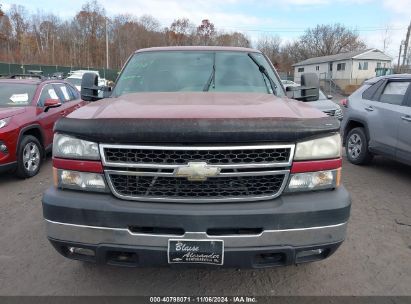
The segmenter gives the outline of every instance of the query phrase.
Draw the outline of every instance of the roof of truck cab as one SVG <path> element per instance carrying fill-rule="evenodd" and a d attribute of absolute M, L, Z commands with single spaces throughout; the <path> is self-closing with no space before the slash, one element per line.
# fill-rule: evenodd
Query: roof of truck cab
<path fill-rule="evenodd" d="M 211 46 L 170 46 L 168 47 L 154 47 L 142 49 L 137 50 L 135 53 L 145 52 L 162 51 L 220 51 L 241 52 L 248 52 L 261 53 L 261 52 L 255 49 L 250 48 L 238 47 L 233 47 Z"/>

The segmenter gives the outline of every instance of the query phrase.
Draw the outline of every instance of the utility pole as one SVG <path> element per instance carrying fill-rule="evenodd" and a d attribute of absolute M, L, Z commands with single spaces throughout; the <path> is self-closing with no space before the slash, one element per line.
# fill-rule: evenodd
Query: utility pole
<path fill-rule="evenodd" d="M 408 27 L 408 28 L 405 41 L 404 44 L 403 60 L 402 65 L 404 66 L 406 62 L 408 49 L 409 44 L 410 40 L 411 28 L 411 21 L 410 24 Z"/>
<path fill-rule="evenodd" d="M 108 34 L 108 18 L 106 17 L 105 31 L 106 37 L 105 36 L 106 42 L 106 69 L 110 68 L 109 67 L 109 51 Z"/>
<path fill-rule="evenodd" d="M 398 71 L 396 72 L 400 72 L 401 70 L 400 61 L 401 63 L 402 44 L 403 46 L 404 42 L 405 41 L 401 41 L 399 51 L 398 62 L 397 67 Z"/>

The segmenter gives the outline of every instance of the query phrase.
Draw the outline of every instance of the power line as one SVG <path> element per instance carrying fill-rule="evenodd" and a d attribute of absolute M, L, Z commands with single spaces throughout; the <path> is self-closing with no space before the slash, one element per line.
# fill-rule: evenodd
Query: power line
<path fill-rule="evenodd" d="M 247 32 L 252 32 L 273 33 L 302 33 L 306 32 L 307 29 L 312 29 L 308 27 L 306 28 L 296 28 L 292 29 L 292 28 L 287 29 L 287 28 L 265 29 L 253 29 L 249 28 L 233 27 L 225 27 L 217 26 L 218 29 L 225 30 L 233 30 Z M 353 31 L 362 32 L 372 32 L 385 31 L 388 29 L 384 28 L 354 28 Z M 407 28 L 405 27 L 403 28 L 390 28 L 387 30 L 391 31 L 395 31 L 406 30 Z"/>

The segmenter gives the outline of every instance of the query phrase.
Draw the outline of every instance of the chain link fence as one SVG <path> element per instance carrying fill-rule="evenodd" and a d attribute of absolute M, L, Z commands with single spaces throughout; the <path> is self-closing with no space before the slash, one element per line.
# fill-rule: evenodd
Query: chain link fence
<path fill-rule="evenodd" d="M 48 77 L 53 75 L 53 73 L 62 72 L 66 75 L 71 71 L 78 70 L 92 70 L 99 71 L 100 77 L 104 78 L 108 80 L 115 81 L 117 77 L 119 71 L 112 69 L 97 68 L 79 67 L 61 66 L 55 65 L 46 65 L 26 64 L 22 65 L 18 64 L 0 62 L 0 75 L 26 74 L 30 71 L 41 71 L 43 76 Z"/>

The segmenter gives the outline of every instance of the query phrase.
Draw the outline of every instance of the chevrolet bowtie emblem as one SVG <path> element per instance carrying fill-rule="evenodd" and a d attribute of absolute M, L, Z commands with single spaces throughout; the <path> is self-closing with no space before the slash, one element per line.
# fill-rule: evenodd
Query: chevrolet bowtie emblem
<path fill-rule="evenodd" d="M 177 168 L 175 172 L 175 176 L 180 177 L 186 177 L 188 180 L 193 181 L 203 181 L 207 180 L 208 177 L 213 177 L 218 175 L 220 171 L 220 168 L 212 166 L 208 166 L 207 163 L 203 162 L 189 162 L 188 165 Z"/>

